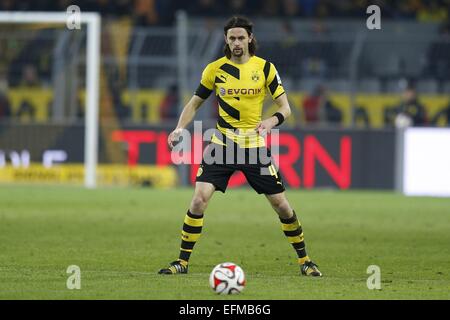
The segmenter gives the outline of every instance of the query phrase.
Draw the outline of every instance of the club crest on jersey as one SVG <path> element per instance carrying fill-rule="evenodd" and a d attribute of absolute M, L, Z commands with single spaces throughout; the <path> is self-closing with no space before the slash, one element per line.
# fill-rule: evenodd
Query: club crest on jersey
<path fill-rule="evenodd" d="M 252 75 L 251 78 L 254 82 L 258 82 L 260 78 L 258 71 L 252 71 Z"/>
<path fill-rule="evenodd" d="M 225 88 L 221 87 L 220 86 L 219 91 L 220 96 L 225 96 L 226 92 Z"/>

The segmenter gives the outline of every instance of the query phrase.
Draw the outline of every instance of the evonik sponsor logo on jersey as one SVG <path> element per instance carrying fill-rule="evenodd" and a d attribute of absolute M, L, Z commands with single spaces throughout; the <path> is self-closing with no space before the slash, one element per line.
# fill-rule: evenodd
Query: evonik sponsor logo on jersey
<path fill-rule="evenodd" d="M 220 88 L 219 91 L 221 96 L 230 95 L 235 95 L 233 96 L 240 95 L 257 95 L 262 93 L 262 89 L 260 88 L 229 88 L 231 89 Z"/>

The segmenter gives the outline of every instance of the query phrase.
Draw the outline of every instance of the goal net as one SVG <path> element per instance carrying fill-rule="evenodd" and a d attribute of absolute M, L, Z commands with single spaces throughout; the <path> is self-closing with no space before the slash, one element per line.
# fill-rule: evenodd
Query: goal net
<path fill-rule="evenodd" d="M 20 12 L 1 12 L 0 17 L 0 184 L 19 183 L 38 183 L 84 185 L 89 188 L 100 186 L 122 186 L 173 187 L 180 181 L 177 167 L 172 164 L 167 137 L 173 126 L 180 105 L 176 88 L 178 67 L 177 53 L 186 51 L 178 49 L 177 39 L 186 39 L 187 35 L 180 38 L 173 28 L 136 28 L 129 19 L 109 19 L 101 23 L 99 14 L 82 12 L 74 19 L 70 13 Z M 195 167 L 187 178 L 195 177 Z"/>
<path fill-rule="evenodd" d="M 31 12 L 0 12 L 0 183 L 44 181 L 58 175 L 60 180 L 81 180 L 87 188 L 95 188 L 97 183 L 98 133 L 99 96 L 100 40 L 101 18 L 97 13 L 78 13 L 74 16 L 69 13 Z M 47 170 L 69 160 L 83 164 L 78 171 Z M 83 130 L 62 130 L 81 122 Z"/>

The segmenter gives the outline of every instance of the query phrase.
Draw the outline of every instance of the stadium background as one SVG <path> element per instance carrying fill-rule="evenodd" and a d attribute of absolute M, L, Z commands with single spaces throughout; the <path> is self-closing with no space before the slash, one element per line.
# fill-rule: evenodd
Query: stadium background
<path fill-rule="evenodd" d="M 165 141 L 167 135 L 174 126 L 181 107 L 195 89 L 203 68 L 222 53 L 223 41 L 221 28 L 226 18 L 233 13 L 246 14 L 254 20 L 260 55 L 277 65 L 294 112 L 283 128 L 281 151 L 285 159 L 281 172 L 290 187 L 372 188 L 393 189 L 395 185 L 395 117 L 403 109 L 412 104 L 413 126 L 448 126 L 450 113 L 450 53 L 448 13 L 449 1 L 374 1 L 352 0 L 338 2 L 313 0 L 257 1 L 246 0 L 150 1 L 98 1 L 78 1 L 81 11 L 97 11 L 102 14 L 100 107 L 99 183 L 164 187 L 192 184 L 196 166 L 173 168 Z M 84 150 L 85 41 L 85 30 L 70 30 L 50 25 L 14 25 L 2 24 L 0 28 L 0 167 L 0 181 L 82 183 Z M 2 1 L 1 10 L 50 11 L 64 12 L 71 3 L 67 1 Z M 368 16 L 365 11 L 369 4 L 379 4 L 382 14 L 382 30 L 368 30 L 365 25 Z M 196 120 L 204 120 L 204 129 L 213 126 L 218 113 L 213 96 L 200 111 Z M 61 165 L 44 164 L 47 150 L 62 150 Z M 272 114 L 276 105 L 266 99 L 264 117 Z M 231 186 L 245 185 L 244 177 L 238 173 L 231 182 Z M 408 88 L 413 88 L 419 98 L 406 100 Z"/>

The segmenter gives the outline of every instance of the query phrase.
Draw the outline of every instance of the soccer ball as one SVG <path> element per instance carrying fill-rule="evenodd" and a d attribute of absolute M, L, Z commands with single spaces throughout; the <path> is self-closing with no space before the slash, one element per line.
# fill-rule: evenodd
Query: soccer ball
<path fill-rule="evenodd" d="M 210 275 L 210 285 L 213 290 L 218 294 L 237 294 L 243 291 L 245 284 L 245 277 L 244 272 L 241 267 L 233 263 L 229 262 L 225 262 L 215 266 Z"/>

